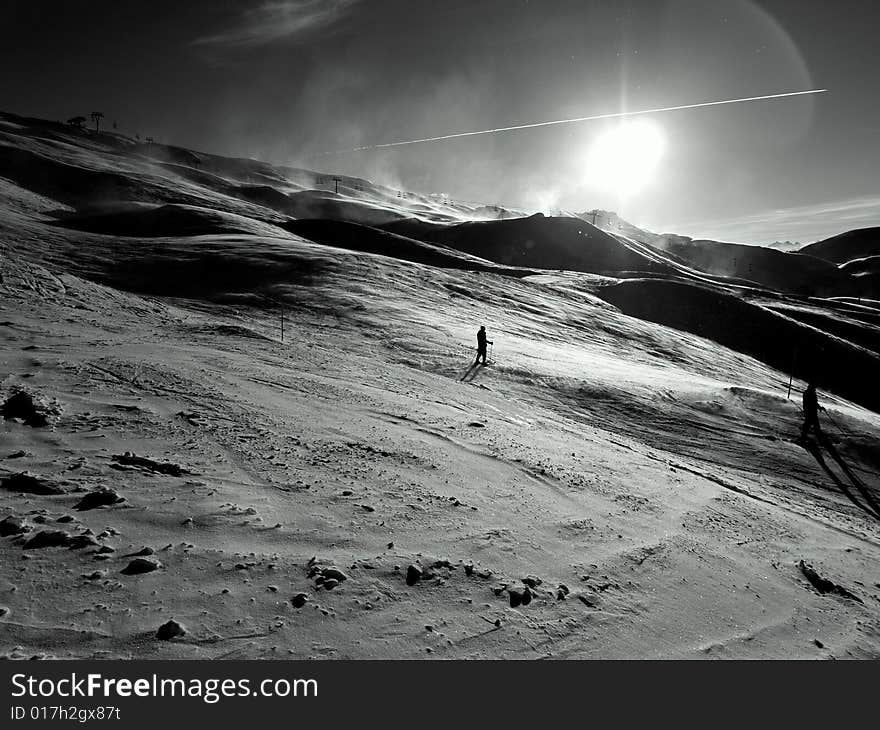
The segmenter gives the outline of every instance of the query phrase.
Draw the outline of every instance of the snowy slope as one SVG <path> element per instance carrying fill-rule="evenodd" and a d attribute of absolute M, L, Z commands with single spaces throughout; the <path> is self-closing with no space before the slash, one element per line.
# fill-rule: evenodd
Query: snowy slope
<path fill-rule="evenodd" d="M 788 401 L 789 375 L 757 341 L 778 335 L 766 328 L 766 317 L 808 330 L 810 341 L 860 363 L 870 361 L 874 311 L 867 305 L 807 300 L 725 284 L 609 236 L 597 253 L 556 237 L 570 219 L 540 221 L 536 246 L 583 258 L 580 272 L 501 256 L 508 229 L 473 224 L 430 244 L 408 233 L 390 236 L 368 219 L 374 210 L 454 231 L 467 212 L 413 196 L 407 199 L 360 181 L 322 198 L 348 201 L 337 221 L 292 221 L 277 196 L 241 194 L 240 185 L 265 185 L 286 196 L 316 188 L 306 172 L 184 151 L 132 150 L 106 135 L 83 134 L 8 118 L 0 133 L 0 368 L 3 400 L 21 390 L 34 398 L 44 426 L 10 408 L 0 427 L 0 521 L 9 516 L 0 545 L 0 647 L 5 655 L 203 658 L 875 657 L 880 656 L 880 520 L 870 512 L 880 490 L 880 414 L 864 397 L 871 375 L 851 370 L 846 382 L 827 364 L 824 424 L 840 458 L 866 488 L 863 495 L 830 456 L 822 464 L 792 440 L 800 428 L 799 379 Z M 722 343 L 705 292 L 726 302 L 755 341 Z M 494 363 L 466 374 L 480 323 L 494 342 Z M 113 490 L 122 501 L 94 509 L 75 508 L 96 490 Z M 172 618 L 186 626 L 187 635 L 169 642 L 155 640 L 157 626 Z M 822 592 L 809 580 L 807 566 L 849 592 Z M 143 575 L 121 572 L 140 553 L 157 568 Z M 696 324 L 663 319 L 699 306 L 708 307 Z M 65 546 L 38 548 L 29 540 L 53 530 Z M 509 235 L 516 252 L 524 248 L 526 218 Z M 827 333 L 815 312 L 843 325 Z M 632 275 L 632 262 L 642 262 L 650 277 Z M 512 608 L 529 583 L 531 602 Z M 800 308 L 798 318 L 771 308 Z M 846 326 L 865 329 L 860 343 Z"/>

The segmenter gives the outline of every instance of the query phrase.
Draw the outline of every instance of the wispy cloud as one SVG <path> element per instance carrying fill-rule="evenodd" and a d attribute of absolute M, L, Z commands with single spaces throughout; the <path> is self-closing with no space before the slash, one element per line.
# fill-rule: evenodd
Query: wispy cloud
<path fill-rule="evenodd" d="M 773 241 L 786 240 L 811 242 L 856 228 L 880 225 L 880 196 L 864 196 L 846 200 L 832 201 L 822 204 L 764 211 L 759 213 L 732 219 L 680 223 L 674 230 L 691 236 L 744 243 L 765 244 Z"/>
<path fill-rule="evenodd" d="M 338 22 L 359 0 L 267 0 L 243 13 L 235 27 L 218 33 L 201 37 L 193 42 L 198 45 L 225 47 L 250 47 L 267 44 L 286 39 L 302 38 L 315 31 L 328 28 Z"/>

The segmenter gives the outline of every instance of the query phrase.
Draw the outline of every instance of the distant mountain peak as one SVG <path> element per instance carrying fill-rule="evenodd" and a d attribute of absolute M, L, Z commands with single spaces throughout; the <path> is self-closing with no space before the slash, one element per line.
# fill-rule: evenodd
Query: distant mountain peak
<path fill-rule="evenodd" d="M 776 241 L 765 245 L 767 248 L 776 249 L 776 250 L 789 252 L 798 250 L 804 245 L 800 242 L 787 240 L 785 241 Z"/>

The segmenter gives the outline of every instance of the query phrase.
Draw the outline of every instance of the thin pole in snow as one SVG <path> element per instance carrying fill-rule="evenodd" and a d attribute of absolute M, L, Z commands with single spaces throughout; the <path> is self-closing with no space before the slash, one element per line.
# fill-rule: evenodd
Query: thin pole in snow
<path fill-rule="evenodd" d="M 257 296 L 266 301 L 271 302 L 279 307 L 280 316 L 281 334 L 281 342 L 284 342 L 284 302 L 271 297 L 265 295 L 259 294 Z"/>

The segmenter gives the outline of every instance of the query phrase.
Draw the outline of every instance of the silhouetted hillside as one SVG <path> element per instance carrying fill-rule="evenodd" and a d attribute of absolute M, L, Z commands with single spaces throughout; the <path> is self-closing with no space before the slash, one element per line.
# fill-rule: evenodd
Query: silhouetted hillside
<path fill-rule="evenodd" d="M 510 269 L 461 252 L 392 233 L 385 230 L 347 222 L 322 219 L 303 219 L 290 221 L 279 226 L 286 230 L 314 242 L 355 251 L 378 254 L 408 261 L 446 268 L 497 273 L 522 277 L 535 272 L 524 269 Z"/>
<path fill-rule="evenodd" d="M 632 279 L 601 288 L 596 295 L 618 307 L 626 314 L 698 335 L 755 358 L 783 372 L 792 372 L 801 380 L 814 379 L 817 385 L 880 413 L 880 391 L 875 383 L 880 368 L 880 357 L 867 350 L 765 308 L 725 293 L 690 283 L 655 279 Z"/>
<path fill-rule="evenodd" d="M 857 277 L 865 275 L 880 274 L 880 255 L 875 255 L 862 258 L 852 259 L 841 265 L 840 269 L 852 275 Z"/>
<path fill-rule="evenodd" d="M 290 214 L 298 218 L 325 218 L 369 225 L 379 225 L 401 219 L 403 215 L 379 206 L 370 203 L 346 199 L 333 193 L 314 190 L 309 190 L 290 194 Z"/>
<path fill-rule="evenodd" d="M 880 255 L 880 227 L 870 227 L 846 232 L 818 242 L 807 245 L 800 249 L 799 253 L 814 256 L 840 264 L 854 259 Z"/>
<path fill-rule="evenodd" d="M 126 210 L 95 214 L 69 216 L 59 219 L 55 225 L 78 230 L 116 236 L 150 238 L 182 237 L 215 234 L 232 234 L 284 236 L 284 232 L 275 226 L 250 218 L 212 209 L 173 204 L 154 207 L 145 206 Z"/>
<path fill-rule="evenodd" d="M 443 244 L 464 252 L 506 265 L 546 269 L 602 273 L 639 272 L 670 273 L 671 269 L 629 248 L 622 242 L 584 221 L 576 218 L 544 217 L 541 213 L 526 218 L 473 222 L 442 226 L 408 220 L 383 227 L 389 230 L 423 240 Z"/>
<path fill-rule="evenodd" d="M 660 247 L 696 268 L 707 273 L 728 278 L 751 281 L 777 291 L 812 296 L 831 296 L 853 293 L 855 285 L 850 276 L 829 262 L 813 257 L 763 247 L 669 236 L 663 239 Z"/>

